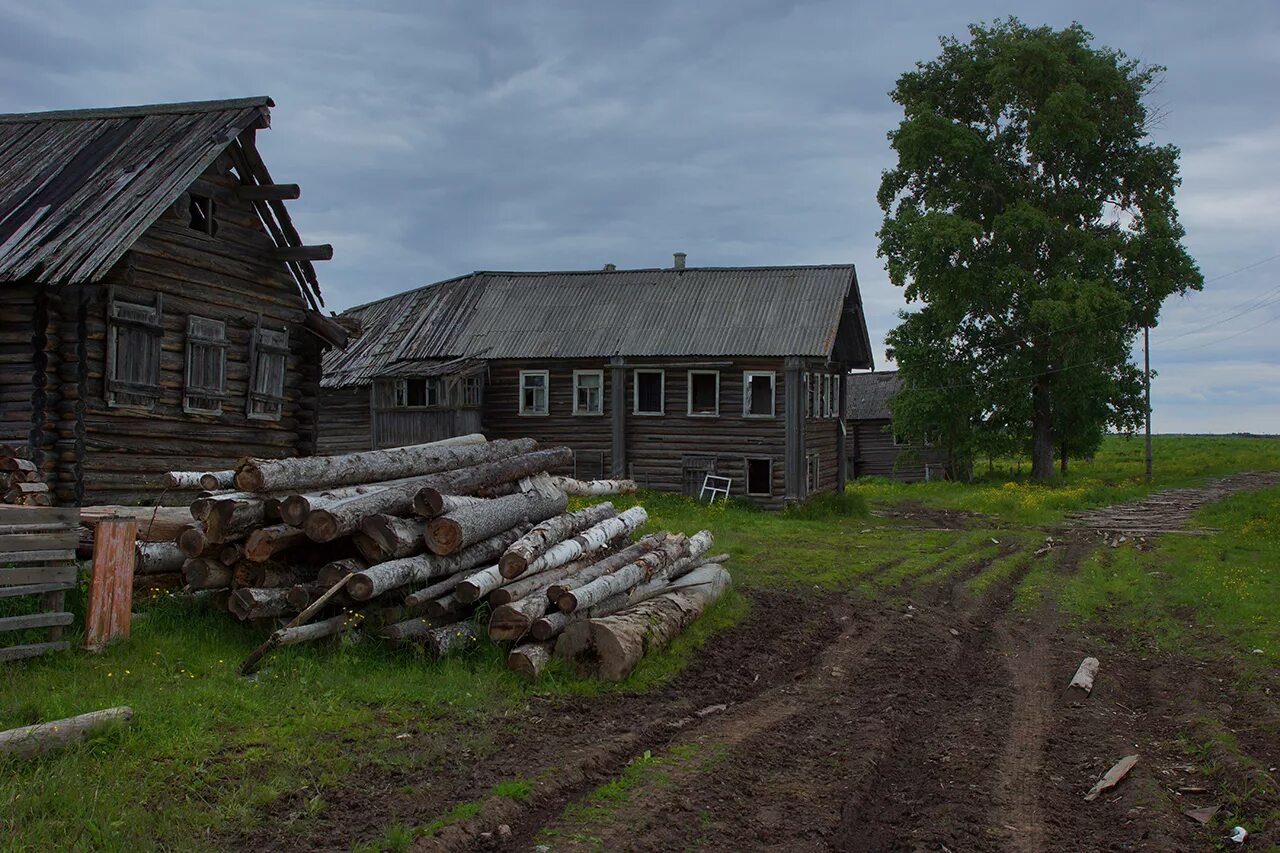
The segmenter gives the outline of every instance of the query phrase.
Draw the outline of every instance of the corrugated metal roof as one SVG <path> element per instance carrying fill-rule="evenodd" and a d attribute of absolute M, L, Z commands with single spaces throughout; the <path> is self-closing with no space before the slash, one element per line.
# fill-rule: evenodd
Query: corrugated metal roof
<path fill-rule="evenodd" d="M 861 420 L 889 419 L 891 415 L 888 400 L 900 389 L 901 381 L 896 371 L 858 373 L 847 375 L 846 419 Z"/>
<path fill-rule="evenodd" d="M 135 241 L 247 127 L 267 126 L 272 99 L 263 96 L 244 99 L 38 113 L 0 115 L 0 283 L 27 279 L 46 284 L 100 280 Z M 301 244 L 281 203 L 254 204 L 281 234 L 277 241 L 289 245 Z M 305 296 L 319 302 L 318 286 L 310 264 L 289 264 Z M 245 183 L 270 183 L 270 177 L 254 151 L 244 151 L 249 161 L 241 165 Z"/>
<path fill-rule="evenodd" d="M 575 272 L 479 272 L 393 296 L 346 312 L 361 321 L 363 335 L 342 353 L 330 353 L 325 360 L 325 386 L 364 384 L 396 362 L 476 357 L 484 359 L 727 356 L 833 356 L 857 367 L 870 367 L 871 358 L 853 265 L 775 267 L 602 270 Z"/>

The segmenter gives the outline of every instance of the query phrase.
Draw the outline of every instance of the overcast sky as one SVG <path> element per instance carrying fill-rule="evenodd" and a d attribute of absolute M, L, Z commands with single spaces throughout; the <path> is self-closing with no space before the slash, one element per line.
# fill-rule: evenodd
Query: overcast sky
<path fill-rule="evenodd" d="M 1152 342 L 1156 431 L 1280 432 L 1280 95 L 1280 2 L 881 3 L 708 0 L 677 2 L 368 2 L 360 10 L 323 2 L 179 3 L 122 0 L 112 3 L 0 0 L 0 112 L 271 95 L 278 104 L 260 146 L 275 178 L 304 187 L 291 212 L 307 242 L 332 242 L 337 256 L 319 268 L 329 307 L 339 309 L 475 269 L 543 270 L 670 265 L 672 251 L 687 251 L 690 265 L 857 264 L 873 342 L 881 343 L 903 302 L 875 253 L 878 177 L 893 161 L 885 136 L 901 116 L 887 95 L 899 74 L 937 52 L 937 37 L 1014 12 L 1029 24 L 1082 22 L 1104 44 L 1169 69 L 1153 103 L 1164 115 L 1155 137 L 1183 148 L 1181 208 L 1189 248 L 1209 281 L 1203 293 L 1168 303 Z"/>

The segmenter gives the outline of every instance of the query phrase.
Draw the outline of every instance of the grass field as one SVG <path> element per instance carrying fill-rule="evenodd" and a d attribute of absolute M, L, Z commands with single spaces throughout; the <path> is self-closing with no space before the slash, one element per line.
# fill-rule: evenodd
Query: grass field
<path fill-rule="evenodd" d="M 395 767 L 403 759 L 393 735 L 411 724 L 444 754 L 462 739 L 471 756 L 492 752 L 492 722 L 522 709 L 530 696 L 645 690 L 679 670 L 706 637 L 744 616 L 748 599 L 735 589 L 670 648 L 648 658 L 629 681 L 617 687 L 580 680 L 558 669 L 536 685 L 525 685 L 505 671 L 499 650 L 489 646 L 440 662 L 369 643 L 279 650 L 255 679 L 239 679 L 233 669 L 262 637 L 200 606 L 165 598 L 143 605 L 131 639 L 93 657 L 79 651 L 0 668 L 0 729 L 126 703 L 136 710 L 133 722 L 68 751 L 0 769 L 0 846 L 9 849 L 197 849 L 215 844 L 220 827 L 250 827 L 271 817 L 272 805 L 287 794 L 302 795 L 317 814 L 329 807 L 325 793 L 355 768 Z M 1278 438 L 1159 436 L 1155 443 L 1157 480 L 1148 485 L 1142 476 L 1142 441 L 1113 437 L 1092 462 L 1075 463 L 1065 484 L 1042 488 L 998 470 L 972 484 L 859 481 L 847 493 L 776 515 L 737 505 L 707 507 L 677 496 L 639 495 L 651 514 L 649 529 L 714 530 L 718 549 L 728 551 L 738 589 L 819 587 L 865 598 L 905 597 L 916 584 L 973 569 L 965 588 L 977 595 L 1012 574 L 1049 528 L 1071 510 L 1132 499 L 1156 488 L 1187 484 L 1236 470 L 1280 470 Z M 1026 608 L 1053 601 L 1079 622 L 1107 622 L 1166 646 L 1221 648 L 1273 665 L 1280 662 L 1280 628 L 1272 615 L 1280 596 L 1280 488 L 1231 498 L 1204 510 L 1195 523 L 1221 530 L 1207 537 L 1166 537 L 1149 550 L 1107 549 L 1088 556 L 1073 576 L 1034 567 L 1017 590 L 1017 603 Z M 964 529 L 944 530 L 891 515 L 905 508 L 974 513 Z M 401 827 L 390 833 L 384 847 L 406 847 L 414 831 Z M 519 796 L 518 779 L 506 795 Z"/>

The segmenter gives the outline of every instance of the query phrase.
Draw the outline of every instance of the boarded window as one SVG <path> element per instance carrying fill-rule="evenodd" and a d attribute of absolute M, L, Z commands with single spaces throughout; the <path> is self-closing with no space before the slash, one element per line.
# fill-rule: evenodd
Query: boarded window
<path fill-rule="evenodd" d="M 688 376 L 689 384 L 689 398 L 688 415 L 718 416 L 719 373 L 715 371 L 690 371 Z"/>
<path fill-rule="evenodd" d="M 634 375 L 634 413 L 641 414 L 660 415 L 664 413 L 664 372 L 660 370 L 635 370 Z"/>
<path fill-rule="evenodd" d="M 158 298 L 154 306 L 118 301 L 112 298 L 109 310 L 107 396 L 108 406 L 139 407 L 151 410 L 161 393 L 160 380 L 161 345 L 163 336 L 161 321 L 161 306 Z"/>
<path fill-rule="evenodd" d="M 519 414 L 524 415 L 548 415 L 548 371 L 521 371 L 520 376 L 520 397 Z"/>
<path fill-rule="evenodd" d="M 479 407 L 482 401 L 483 376 L 478 375 L 464 377 L 461 381 L 460 388 L 460 405 L 464 407 Z"/>
<path fill-rule="evenodd" d="M 772 495 L 772 458 L 750 458 L 746 460 L 747 474 L 747 494 L 752 495 Z"/>
<path fill-rule="evenodd" d="M 772 417 L 775 415 L 774 388 L 775 377 L 773 372 L 746 372 L 744 376 L 744 389 L 743 412 L 744 416 Z"/>
<path fill-rule="evenodd" d="M 683 485 L 684 494 L 696 497 L 700 495 L 707 475 L 717 475 L 717 459 L 712 456 L 703 456 L 687 455 L 682 457 Z"/>
<path fill-rule="evenodd" d="M 603 460 L 604 456 L 603 451 L 574 451 L 574 478 L 582 480 L 593 480 L 602 478 L 604 474 Z"/>
<path fill-rule="evenodd" d="M 227 340 L 225 322 L 190 315 L 188 319 L 186 350 L 184 412 L 216 415 L 221 413 L 225 396 Z"/>
<path fill-rule="evenodd" d="M 806 464 L 806 494 L 811 495 L 816 493 L 819 489 L 820 475 L 821 471 L 820 464 L 820 458 L 818 453 L 811 453 L 807 455 Z"/>
<path fill-rule="evenodd" d="M 603 397 L 603 371 L 574 371 L 574 402 L 573 413 L 579 415 L 599 415 L 603 413 L 602 401 Z"/>
<path fill-rule="evenodd" d="M 278 420 L 282 417 L 284 402 L 284 386 L 288 352 L 288 330 L 272 330 L 259 327 L 255 329 L 251 350 L 250 388 L 248 398 L 247 417 L 257 420 Z"/>

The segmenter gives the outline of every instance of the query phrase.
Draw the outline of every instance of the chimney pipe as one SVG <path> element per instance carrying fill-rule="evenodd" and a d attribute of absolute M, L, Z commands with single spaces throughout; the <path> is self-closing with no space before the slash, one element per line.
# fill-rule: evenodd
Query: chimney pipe
<path fill-rule="evenodd" d="M 673 252 L 674 264 L 674 269 L 680 270 L 685 269 L 687 253 L 682 252 Z"/>
<path fill-rule="evenodd" d="M 617 266 L 613 263 L 606 263 L 603 268 L 603 271 L 615 271 Z"/>

